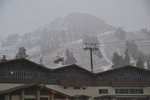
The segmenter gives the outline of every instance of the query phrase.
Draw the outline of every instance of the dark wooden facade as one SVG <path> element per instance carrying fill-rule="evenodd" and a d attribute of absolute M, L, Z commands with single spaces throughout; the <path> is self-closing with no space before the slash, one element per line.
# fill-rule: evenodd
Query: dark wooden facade
<path fill-rule="evenodd" d="M 45 81 L 46 79 L 50 79 L 49 69 L 43 66 L 37 64 L 33 62 L 29 61 L 25 59 L 15 59 L 17 60 L 12 60 L 8 61 L 0 62 L 0 83 L 15 83 L 13 82 L 18 83 L 32 83 L 30 82 L 34 83 L 41 82 L 41 80 L 44 84 L 46 82 L 50 82 L 49 80 Z"/>
<path fill-rule="evenodd" d="M 65 99 L 71 97 L 67 95 L 58 91 L 48 88 L 42 85 L 36 84 L 26 84 L 24 85 L 23 85 L 12 88 L 6 90 L 0 91 L 0 100 L 7 100 L 6 98 L 6 97 L 9 98 L 8 100 L 17 100 L 15 99 L 20 100 L 67 100 Z M 17 96 L 17 98 L 12 98 L 15 96 Z M 28 97 L 29 96 L 31 97 Z"/>
<path fill-rule="evenodd" d="M 115 69 L 114 69 L 103 72 L 95 74 L 94 81 L 94 85 L 99 86 L 99 85 L 102 86 L 111 86 L 116 87 L 114 86 L 123 87 L 133 87 L 131 86 L 135 87 L 133 86 L 145 87 L 150 85 L 150 72 L 149 70 L 141 69 L 136 67 L 130 66 L 126 66 L 121 68 Z"/>
<path fill-rule="evenodd" d="M 54 69 L 50 69 L 45 67 L 45 66 L 37 64 L 31 61 L 24 59 L 15 59 L 13 60 L 12 60 L 0 62 L 0 83 L 32 83 L 53 84 L 65 86 L 111 86 L 116 87 L 114 86 L 127 87 L 138 86 L 143 87 L 150 86 L 150 71 L 143 69 L 138 68 L 130 66 L 128 66 L 116 69 L 110 70 L 104 72 L 98 73 L 92 73 L 89 71 L 80 67 L 81 66 L 73 65 L 65 66 L 60 68 Z"/>

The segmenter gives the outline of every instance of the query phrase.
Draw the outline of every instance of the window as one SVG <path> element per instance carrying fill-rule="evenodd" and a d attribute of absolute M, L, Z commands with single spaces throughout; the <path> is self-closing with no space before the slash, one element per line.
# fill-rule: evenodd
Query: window
<path fill-rule="evenodd" d="M 25 89 L 25 95 L 36 95 L 36 89 L 34 88 L 29 88 Z"/>
<path fill-rule="evenodd" d="M 74 87 L 74 89 L 80 89 L 82 87 Z"/>
<path fill-rule="evenodd" d="M 108 94 L 108 89 L 99 89 L 99 94 Z"/>
<path fill-rule="evenodd" d="M 102 82 L 106 82 L 107 80 L 106 76 L 98 76 L 97 78 L 97 82 L 100 82 L 98 83 Z"/>
<path fill-rule="evenodd" d="M 66 86 L 64 86 L 64 89 L 68 89 L 68 87 Z"/>
<path fill-rule="evenodd" d="M 123 75 L 121 76 L 116 76 L 114 77 L 114 81 L 121 82 L 141 82 L 141 77 L 139 76 L 127 75 Z"/>
<path fill-rule="evenodd" d="M 143 94 L 143 89 L 116 89 L 116 94 Z"/>
<path fill-rule="evenodd" d="M 116 89 L 116 94 L 128 94 L 129 92 L 129 90 L 127 89 Z"/>
<path fill-rule="evenodd" d="M 37 79 L 44 79 L 45 77 L 45 73 L 41 72 L 37 72 L 36 75 L 37 73 Z"/>
<path fill-rule="evenodd" d="M 82 87 L 83 90 L 87 89 L 85 88 L 87 87 Z"/>
<path fill-rule="evenodd" d="M 36 100 L 33 98 L 26 98 L 23 100 Z"/>
<path fill-rule="evenodd" d="M 8 78 L 25 78 L 30 79 L 28 78 L 33 78 L 33 72 L 23 71 L 10 71 L 4 70 L 6 71 L 1 71 L 0 74 L 1 77 Z"/>
<path fill-rule="evenodd" d="M 40 97 L 40 100 L 49 100 L 48 97 Z"/>
<path fill-rule="evenodd" d="M 130 93 L 133 94 L 143 94 L 143 89 L 130 89 Z"/>
<path fill-rule="evenodd" d="M 33 78 L 33 73 L 31 72 L 25 72 L 25 78 Z"/>
<path fill-rule="evenodd" d="M 1 71 L 0 74 L 1 72 L 0 76 L 4 78 L 7 78 L 8 76 L 8 72 L 6 71 Z"/>
<path fill-rule="evenodd" d="M 57 80 L 58 78 L 57 79 L 57 74 L 53 74 L 55 73 L 51 74 L 51 80 Z"/>

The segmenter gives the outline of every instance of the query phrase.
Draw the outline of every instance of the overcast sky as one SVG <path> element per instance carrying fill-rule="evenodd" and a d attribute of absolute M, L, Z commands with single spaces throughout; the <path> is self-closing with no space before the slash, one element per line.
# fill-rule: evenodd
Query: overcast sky
<path fill-rule="evenodd" d="M 119 27 L 119 26 L 124 28 L 125 30 L 130 31 L 135 31 L 140 29 L 141 28 L 146 28 L 150 29 L 150 0 L 0 0 L 0 37 L 3 37 L 13 33 L 20 33 L 31 32 L 35 30 L 39 27 L 49 23 L 56 17 L 60 16 L 64 16 L 72 12 L 81 12 L 88 13 L 103 19 L 109 24 Z"/>

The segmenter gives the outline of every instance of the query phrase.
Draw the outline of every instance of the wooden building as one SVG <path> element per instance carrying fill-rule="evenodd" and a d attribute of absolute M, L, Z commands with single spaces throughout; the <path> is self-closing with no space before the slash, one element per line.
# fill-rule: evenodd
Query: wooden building
<path fill-rule="evenodd" d="M 73 100 L 124 100 L 150 100 L 150 71 L 148 70 L 138 68 L 131 66 L 127 66 L 102 72 L 98 73 L 93 73 L 75 64 L 61 67 L 59 68 L 54 69 L 50 69 L 42 65 L 33 62 L 26 59 L 16 59 L 12 60 L 4 61 L 0 62 L 0 100 L 52 100 L 56 99 L 60 100 L 64 100 L 68 99 Z M 56 92 L 55 98 L 51 95 L 55 92 L 54 91 Z M 27 92 L 27 96 L 25 91 L 27 91 L 30 90 L 32 91 Z M 46 98 L 45 98 L 41 96 L 46 95 Z M 32 95 L 33 96 L 28 96 L 28 95 Z"/>
<path fill-rule="evenodd" d="M 69 98 L 69 96 L 63 93 L 61 93 L 52 89 L 48 88 L 43 85 L 33 84 L 26 84 L 24 85 L 23 85 L 12 88 L 1 91 L 0 92 L 0 100 L 50 100 L 48 99 L 53 100 L 67 100 L 65 99 Z"/>

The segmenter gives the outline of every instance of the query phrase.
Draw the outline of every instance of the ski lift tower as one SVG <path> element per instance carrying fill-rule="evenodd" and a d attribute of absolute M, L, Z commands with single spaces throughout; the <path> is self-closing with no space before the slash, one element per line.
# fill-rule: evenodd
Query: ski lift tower
<path fill-rule="evenodd" d="M 85 43 L 84 42 L 85 46 L 83 49 L 86 51 L 89 50 L 90 51 L 90 55 L 91 67 L 91 72 L 93 72 L 93 59 L 92 52 L 98 50 L 99 43 Z"/>

